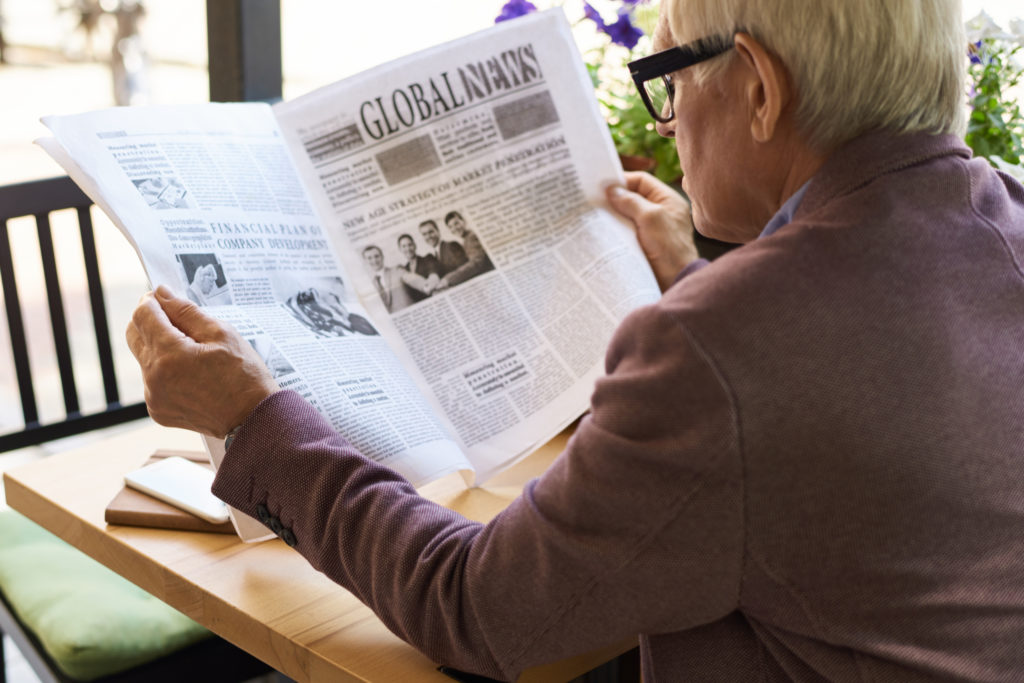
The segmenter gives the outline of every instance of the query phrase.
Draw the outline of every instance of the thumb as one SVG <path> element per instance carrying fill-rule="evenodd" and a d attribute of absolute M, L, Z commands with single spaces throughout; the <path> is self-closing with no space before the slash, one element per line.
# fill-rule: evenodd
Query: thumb
<path fill-rule="evenodd" d="M 197 342 L 211 341 L 215 337 L 220 328 L 216 320 L 204 313 L 200 307 L 190 300 L 176 297 L 165 285 L 161 285 L 155 290 L 154 294 L 171 323 L 182 332 Z"/>
<path fill-rule="evenodd" d="M 644 197 L 621 186 L 610 186 L 606 191 L 606 197 L 613 208 L 622 215 L 637 223 L 644 213 L 648 213 L 657 208 L 657 205 Z"/>

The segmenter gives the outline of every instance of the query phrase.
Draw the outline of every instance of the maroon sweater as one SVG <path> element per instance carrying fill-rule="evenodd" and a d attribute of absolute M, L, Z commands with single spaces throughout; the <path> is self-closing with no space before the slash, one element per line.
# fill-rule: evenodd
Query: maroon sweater
<path fill-rule="evenodd" d="M 819 170 L 790 225 L 685 276 L 656 304 L 633 313 L 616 332 L 607 356 L 607 376 L 597 382 L 590 413 L 552 468 L 492 522 L 482 526 L 423 499 L 402 478 L 364 458 L 294 393 L 281 392 L 265 400 L 247 419 L 217 475 L 214 493 L 255 517 L 259 506 L 282 523 L 299 553 L 374 609 L 391 629 L 440 663 L 498 678 L 514 678 L 525 668 L 640 634 L 645 681 L 714 680 L 930 680 L 942 677 L 1014 682 L 1024 678 L 1024 196 L 1022 187 L 970 155 L 955 137 L 871 135 L 845 146 Z"/>

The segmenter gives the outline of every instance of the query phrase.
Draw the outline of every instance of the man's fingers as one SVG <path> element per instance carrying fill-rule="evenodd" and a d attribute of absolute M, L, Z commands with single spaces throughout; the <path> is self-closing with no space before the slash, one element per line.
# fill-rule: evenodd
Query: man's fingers
<path fill-rule="evenodd" d="M 648 173 L 644 172 L 628 172 L 625 174 L 626 180 L 626 188 L 657 204 L 667 201 L 675 201 L 681 198 L 677 189 L 670 186 Z"/>
<path fill-rule="evenodd" d="M 161 285 L 155 290 L 154 295 L 170 323 L 186 335 L 199 342 L 211 341 L 220 337 L 223 329 L 220 323 L 203 312 L 201 308 L 191 301 L 186 299 L 175 297 L 167 287 Z"/>
<path fill-rule="evenodd" d="M 128 324 L 125 334 L 128 346 L 130 350 L 137 360 L 141 360 L 141 354 L 144 346 L 139 332 L 133 321 Z"/>
<path fill-rule="evenodd" d="M 649 187 L 653 176 L 645 172 L 638 172 L 634 171 L 624 173 L 626 181 L 625 185 L 630 191 L 642 194 L 646 194 L 642 189 Z"/>
<path fill-rule="evenodd" d="M 608 189 L 606 193 L 609 202 L 615 210 L 635 223 L 640 223 L 643 216 L 650 213 L 658 208 L 656 204 L 634 191 L 617 186 Z"/>
<path fill-rule="evenodd" d="M 192 303 L 175 297 L 162 287 L 155 292 L 143 296 L 126 330 L 126 339 L 142 370 L 146 401 L 151 417 L 160 424 L 188 429 L 220 437 L 242 422 L 257 404 L 279 388 L 258 354 L 233 328 L 210 317 Z"/>
<path fill-rule="evenodd" d="M 646 173 L 626 173 L 626 187 L 610 187 L 607 191 L 608 201 L 615 210 L 634 223 L 637 233 L 637 239 L 663 291 L 671 285 L 680 270 L 698 256 L 693 241 L 689 206 L 686 200 L 672 188 Z"/>
<path fill-rule="evenodd" d="M 134 328 L 138 338 L 137 344 L 143 347 L 163 347 L 173 344 L 179 344 L 187 339 L 186 335 L 172 324 L 158 302 L 153 297 L 152 293 L 146 293 L 140 300 L 139 304 L 133 313 L 130 328 Z"/>

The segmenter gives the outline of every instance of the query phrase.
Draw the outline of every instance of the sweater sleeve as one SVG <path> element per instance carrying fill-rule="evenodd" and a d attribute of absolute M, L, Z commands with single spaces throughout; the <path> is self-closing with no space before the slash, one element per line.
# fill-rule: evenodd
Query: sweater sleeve
<path fill-rule="evenodd" d="M 282 391 L 268 398 L 246 419 L 219 469 L 213 491 L 226 502 L 251 515 L 270 514 L 310 563 L 368 604 L 390 629 L 439 663 L 497 678 L 514 679 L 524 668 L 589 651 L 639 633 L 672 631 L 718 620 L 737 606 L 743 542 L 742 484 L 735 416 L 730 396 L 711 365 L 673 316 L 657 305 L 633 314 L 617 331 L 607 357 L 607 376 L 598 382 L 589 414 L 552 467 L 488 525 L 477 524 L 419 496 L 410 484 L 388 468 L 366 459 L 296 393 Z"/>

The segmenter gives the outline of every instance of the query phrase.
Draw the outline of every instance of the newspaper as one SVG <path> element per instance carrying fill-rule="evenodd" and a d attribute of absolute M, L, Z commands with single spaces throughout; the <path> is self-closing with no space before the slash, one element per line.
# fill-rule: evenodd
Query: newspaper
<path fill-rule="evenodd" d="M 39 141 L 113 220 L 135 247 L 153 285 L 166 285 L 237 328 L 262 356 L 281 387 L 297 391 L 322 412 L 337 430 L 369 457 L 393 467 L 417 485 L 454 471 L 473 472 L 478 484 L 532 451 L 585 412 L 612 330 L 631 309 L 658 299 L 659 289 L 630 227 L 607 208 L 602 188 L 622 179 L 621 168 L 596 104 L 590 81 L 560 9 L 524 17 L 390 63 L 288 102 L 121 108 L 43 120 L 55 136 Z M 236 513 L 236 527 L 243 538 L 262 537 L 267 529 Z M 223 446 L 208 438 L 212 460 L 219 465 Z"/>

